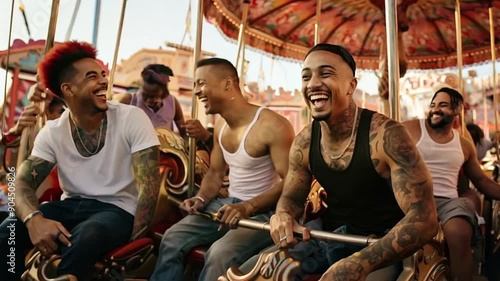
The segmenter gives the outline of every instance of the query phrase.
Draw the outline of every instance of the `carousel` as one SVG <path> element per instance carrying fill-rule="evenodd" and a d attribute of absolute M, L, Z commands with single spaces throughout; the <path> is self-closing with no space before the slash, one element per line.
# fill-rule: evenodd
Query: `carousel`
<path fill-rule="evenodd" d="M 216 25 L 228 39 L 238 41 L 237 68 L 243 73 L 246 45 L 277 58 L 288 60 L 301 60 L 308 49 L 317 43 L 325 42 L 345 45 L 354 56 L 360 69 L 377 71 L 380 76 L 379 94 L 384 103 L 381 110 L 395 120 L 401 121 L 400 78 L 410 69 L 438 69 L 448 67 L 458 67 L 453 87 L 465 94 L 466 84 L 462 75 L 462 66 L 491 60 L 495 66 L 500 34 L 500 8 L 500 0 L 483 1 L 477 0 L 399 0 L 395 6 L 393 0 L 351 0 L 331 1 L 325 0 L 297 1 L 197 0 L 197 31 L 192 56 L 194 63 L 205 55 L 201 49 L 203 18 Z M 196 149 L 196 140 L 190 137 L 187 144 L 174 132 L 157 128 L 161 152 L 160 167 L 162 184 L 150 232 L 147 237 L 133 240 L 102 257 L 95 265 L 92 280 L 148 280 L 154 269 L 160 241 L 165 231 L 185 216 L 178 207 L 181 202 L 194 194 L 208 168 L 209 155 Z M 60 0 L 53 0 L 47 39 L 28 43 L 16 41 L 0 54 L 1 66 L 13 74 L 13 82 L 9 92 L 5 92 L 5 103 L 3 107 L 3 132 L 14 125 L 17 107 L 27 104 L 26 94 L 36 81 L 36 64 L 53 47 Z M 397 280 L 442 281 L 451 279 L 445 238 L 441 230 L 436 237 L 403 261 L 403 269 Z M 474 250 L 477 280 L 500 281 L 500 203 L 482 198 L 480 216 L 484 217 L 483 248 Z M 289 256 L 286 249 L 262 252 L 256 265 L 250 272 L 243 274 L 235 266 L 217 280 L 294 280 L 300 262 Z M 281 91 L 280 98 L 269 98 L 255 90 L 255 85 L 240 79 L 242 89 L 248 96 L 250 101 L 264 105 L 293 120 L 296 133 L 310 118 L 302 103 L 301 93 Z M 73 275 L 57 276 L 57 267 L 61 258 L 57 254 L 46 258 L 34 249 L 26 249 L 29 253 L 25 261 L 26 271 L 23 275 L 24 281 L 76 281 Z M 25 128 L 18 146 L 4 148 L 4 169 L 23 162 L 33 145 L 34 132 L 32 128 Z M 479 91 L 486 96 L 492 96 L 489 109 L 485 108 L 483 124 L 491 124 L 487 119 L 494 119 L 494 130 L 499 131 L 499 95 L 496 71 L 493 66 L 493 78 Z M 377 237 L 342 234 L 313 230 L 310 238 L 367 246 L 377 241 Z M 185 257 L 185 280 L 197 280 L 209 245 L 193 248 Z M 117 66 L 117 59 L 127 1 L 123 0 L 107 94 L 111 99 Z M 305 210 L 309 216 L 322 211 L 324 191 L 316 182 L 311 187 Z M 500 156 L 497 139 L 496 152 L 489 163 L 484 166 L 484 172 L 498 182 Z M 57 200 L 61 193 L 60 186 L 56 183 L 38 196 L 40 202 Z M 240 219 L 237 226 L 269 232 L 269 224 L 248 219 Z M 199 114 L 197 96 L 191 95 L 191 119 L 207 119 Z M 199 214 L 217 221 L 216 214 L 206 212 Z M 410 93 L 414 96 L 421 87 L 412 85 Z M 303 277 L 309 281 L 318 280 L 321 275 Z M 452 85 L 446 78 L 437 78 L 443 84 Z M 357 99 L 363 106 L 365 102 L 364 94 L 363 98 Z M 465 111 L 461 119 L 465 125 Z"/>

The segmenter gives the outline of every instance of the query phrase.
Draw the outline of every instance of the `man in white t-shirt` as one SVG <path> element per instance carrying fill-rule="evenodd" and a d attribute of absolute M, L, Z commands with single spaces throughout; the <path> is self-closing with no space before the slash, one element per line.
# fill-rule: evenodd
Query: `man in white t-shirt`
<path fill-rule="evenodd" d="M 42 254 L 48 256 L 60 250 L 62 258 L 58 268 L 59 274 L 71 274 L 84 281 L 95 262 L 106 253 L 128 241 L 145 235 L 152 219 L 159 190 L 158 146 L 159 142 L 150 121 L 143 111 L 135 107 L 108 102 L 105 97 L 108 84 L 105 72 L 96 61 L 96 51 L 90 44 L 71 41 L 54 47 L 39 64 L 40 83 L 66 102 L 69 108 L 59 119 L 47 122 L 46 126 L 38 133 L 31 156 L 24 161 L 17 172 L 15 184 L 16 188 L 15 209 L 18 219 L 14 219 L 14 214 L 0 225 L 0 280 L 18 280 L 23 271 L 24 252 L 31 242 Z M 38 187 L 57 163 L 63 201 L 51 202 L 39 206 L 35 195 Z M 15 247 L 7 245 L 11 230 L 15 229 Z M 15 262 L 9 264 L 10 260 L 4 260 L 11 251 L 15 256 Z"/>

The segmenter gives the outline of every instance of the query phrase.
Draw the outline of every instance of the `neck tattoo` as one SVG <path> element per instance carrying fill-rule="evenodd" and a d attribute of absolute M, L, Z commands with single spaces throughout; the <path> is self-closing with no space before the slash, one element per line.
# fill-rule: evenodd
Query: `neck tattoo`
<path fill-rule="evenodd" d="M 356 109 L 353 124 L 350 138 L 346 146 L 341 152 L 339 155 L 333 155 L 329 157 L 333 160 L 337 160 L 341 158 L 344 155 L 348 148 L 351 144 L 353 140 L 356 124 L 357 121 L 358 111 L 359 108 L 356 105 Z"/>
<path fill-rule="evenodd" d="M 74 119 L 73 118 L 72 114 L 69 114 L 70 118 L 74 125 L 76 130 L 76 133 L 81 144 L 85 150 L 85 151 L 91 155 L 96 155 L 99 150 L 101 143 L 101 139 L 103 130 L 104 118 L 101 121 L 99 132 L 98 144 L 94 152 L 91 152 L 85 145 L 79 133 L 78 127 Z"/>

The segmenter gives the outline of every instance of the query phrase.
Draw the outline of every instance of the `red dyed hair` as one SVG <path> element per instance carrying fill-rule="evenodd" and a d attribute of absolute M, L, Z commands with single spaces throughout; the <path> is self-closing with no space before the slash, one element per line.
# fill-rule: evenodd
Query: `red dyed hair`
<path fill-rule="evenodd" d="M 67 77 L 63 76 L 68 73 L 68 67 L 72 66 L 73 63 L 82 59 L 87 58 L 96 59 L 97 51 L 91 44 L 85 42 L 69 41 L 54 46 L 44 57 L 39 63 L 38 70 L 39 77 L 42 84 L 59 97 L 64 97 L 61 89 L 62 79 Z"/>

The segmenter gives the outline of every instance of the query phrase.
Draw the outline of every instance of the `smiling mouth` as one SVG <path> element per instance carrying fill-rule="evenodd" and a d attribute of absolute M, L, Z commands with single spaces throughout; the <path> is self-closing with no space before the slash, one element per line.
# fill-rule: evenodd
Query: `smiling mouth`
<path fill-rule="evenodd" d="M 197 97 L 199 98 L 200 102 L 204 103 L 205 107 L 206 106 L 208 102 L 208 98 L 205 96 L 199 96 L 201 97 Z"/>
<path fill-rule="evenodd" d="M 102 90 L 100 90 L 93 94 L 97 97 L 104 100 L 107 100 L 106 92 L 107 93 L 106 89 Z"/>
<path fill-rule="evenodd" d="M 330 98 L 328 95 L 324 94 L 313 94 L 309 96 L 309 100 L 314 107 L 319 108 L 324 106 L 329 99 Z"/>

